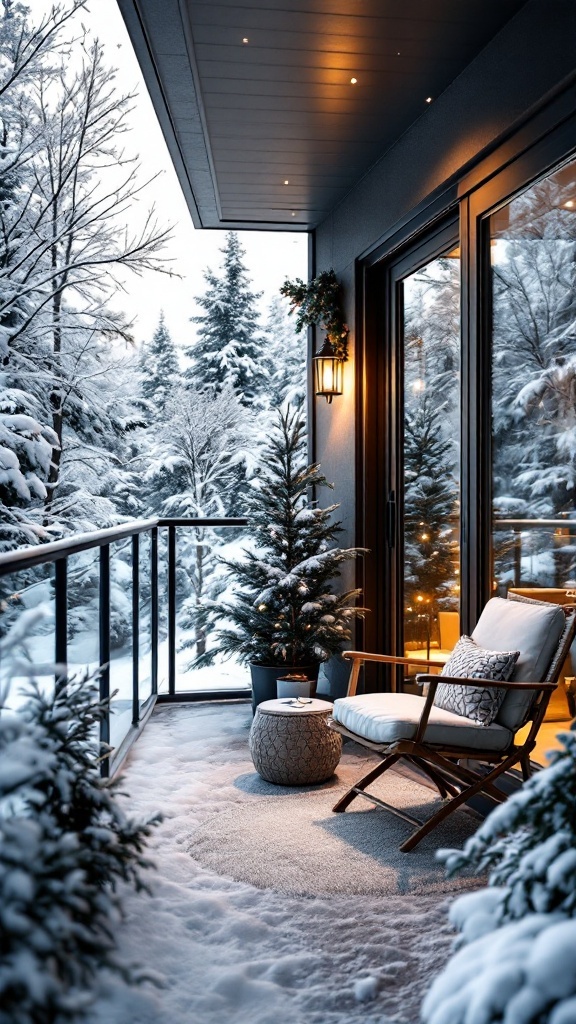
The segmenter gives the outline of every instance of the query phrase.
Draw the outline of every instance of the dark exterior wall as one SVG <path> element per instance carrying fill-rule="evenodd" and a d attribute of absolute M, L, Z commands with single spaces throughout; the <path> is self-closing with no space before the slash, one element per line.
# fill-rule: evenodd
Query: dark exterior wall
<path fill-rule="evenodd" d="M 550 93 L 573 75 L 576 69 L 576 3 L 572 0 L 532 0 L 524 7 L 406 133 L 388 151 L 316 231 L 316 272 L 333 266 L 345 289 L 348 321 L 353 327 L 356 298 L 354 289 L 355 261 L 374 247 L 431 195 L 469 168 L 528 115 Z M 347 529 L 342 542 L 354 542 L 355 473 L 354 335 L 351 336 L 351 357 L 345 371 L 345 395 L 330 406 L 317 399 L 316 420 L 316 454 L 328 479 L 336 482 L 335 499 L 341 503 L 341 514 Z"/>

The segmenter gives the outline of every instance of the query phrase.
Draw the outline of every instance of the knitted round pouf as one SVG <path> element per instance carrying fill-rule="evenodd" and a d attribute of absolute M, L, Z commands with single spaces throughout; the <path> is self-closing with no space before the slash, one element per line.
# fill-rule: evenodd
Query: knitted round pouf
<path fill-rule="evenodd" d="M 282 785 L 302 785 L 324 782 L 333 775 L 341 755 L 341 735 L 327 728 L 326 719 L 333 706 L 328 702 L 313 698 L 307 703 L 299 703 L 295 700 L 271 700 L 261 703 L 258 707 L 252 724 L 249 741 L 251 757 L 258 773 L 266 781 Z"/>

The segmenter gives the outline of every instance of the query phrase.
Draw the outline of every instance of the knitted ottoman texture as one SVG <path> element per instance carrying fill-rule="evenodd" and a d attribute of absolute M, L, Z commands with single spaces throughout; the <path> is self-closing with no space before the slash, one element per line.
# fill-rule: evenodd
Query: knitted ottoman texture
<path fill-rule="evenodd" d="M 252 760 L 257 771 L 266 781 L 282 785 L 303 785 L 324 782 L 333 775 L 341 755 L 341 735 L 327 728 L 326 719 L 333 707 L 330 703 L 319 700 L 312 700 L 305 705 L 278 700 L 264 702 L 258 706 L 251 728 L 249 743 Z"/>

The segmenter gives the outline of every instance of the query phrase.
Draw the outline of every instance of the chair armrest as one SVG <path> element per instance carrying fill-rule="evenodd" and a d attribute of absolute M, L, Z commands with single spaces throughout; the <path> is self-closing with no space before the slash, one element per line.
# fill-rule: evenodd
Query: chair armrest
<path fill-rule="evenodd" d="M 413 659 L 397 656 L 392 656 L 365 652 L 349 651 L 344 651 L 342 657 L 347 660 L 358 661 L 367 661 L 386 664 L 407 665 L 429 665 L 433 667 L 444 668 L 445 663 L 434 659 L 434 657 Z"/>
<path fill-rule="evenodd" d="M 445 663 L 429 659 L 418 659 L 418 660 L 378 654 L 373 654 L 366 652 L 350 651 L 343 652 L 343 659 L 352 661 L 352 671 L 350 675 L 347 692 L 347 696 L 355 696 L 360 670 L 365 661 L 395 665 L 414 665 L 420 667 L 424 664 L 430 666 L 442 669 Z"/>
<path fill-rule="evenodd" d="M 527 690 L 552 691 L 556 689 L 556 683 L 540 682 L 500 681 L 478 678 L 438 676 L 434 674 L 420 673 L 416 677 L 416 683 L 421 686 L 434 681 L 449 685 L 463 685 L 482 686 L 512 690 Z"/>

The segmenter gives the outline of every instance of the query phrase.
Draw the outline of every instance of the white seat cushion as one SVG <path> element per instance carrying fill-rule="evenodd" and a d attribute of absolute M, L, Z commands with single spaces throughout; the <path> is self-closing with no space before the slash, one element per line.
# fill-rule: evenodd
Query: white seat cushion
<path fill-rule="evenodd" d="M 543 681 L 565 626 L 565 616 L 561 608 L 554 604 L 536 604 L 493 598 L 486 605 L 472 634 L 472 638 L 481 646 L 499 650 L 518 650 L 521 651 L 510 681 Z M 522 726 L 534 698 L 534 692 L 521 691 L 507 693 L 496 719 L 498 723 L 514 731 Z"/>
<path fill-rule="evenodd" d="M 333 709 L 333 719 L 351 732 L 372 742 L 386 744 L 397 740 L 414 738 L 425 701 L 424 697 L 412 694 L 371 693 L 336 700 Z M 506 749 L 513 736 L 508 729 L 495 723 L 488 727 L 433 705 L 425 734 L 425 741 L 436 746 L 452 746 L 456 748 L 471 748 L 485 751 Z"/>

